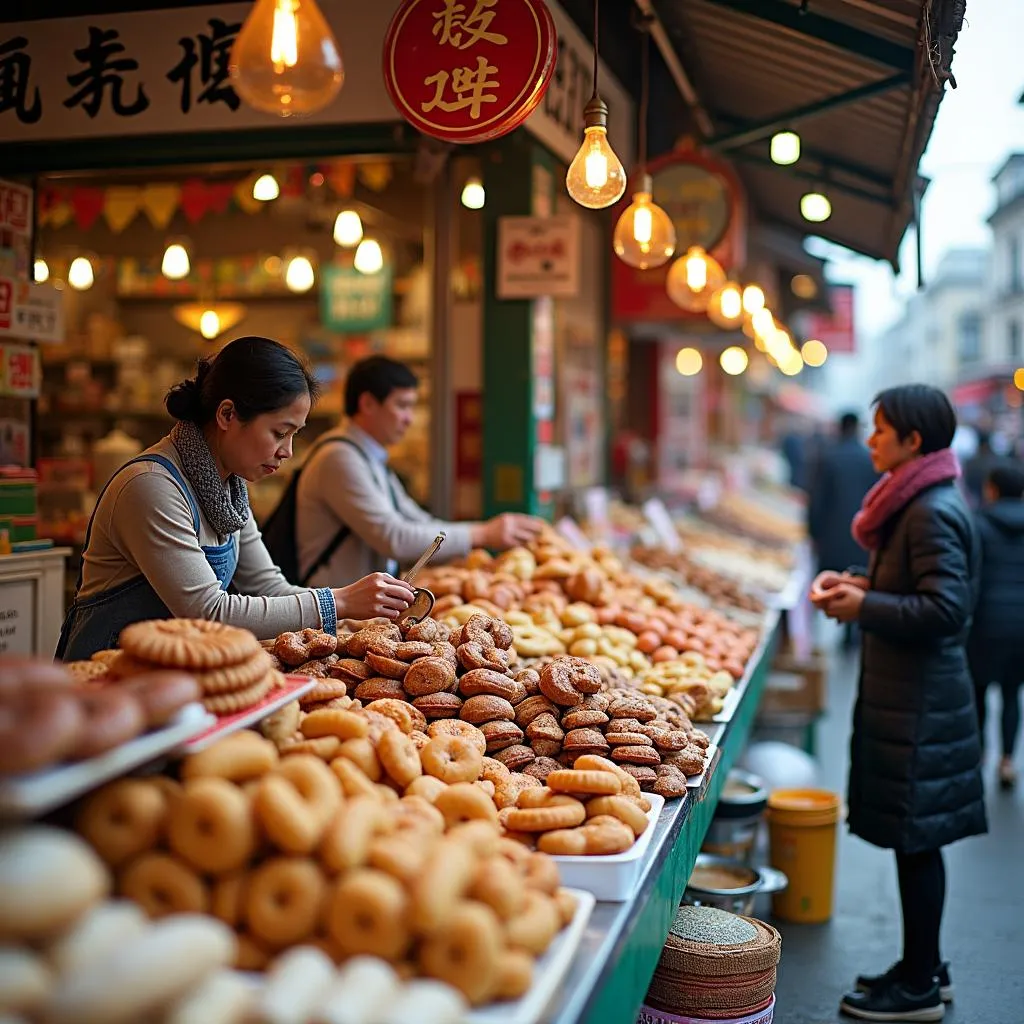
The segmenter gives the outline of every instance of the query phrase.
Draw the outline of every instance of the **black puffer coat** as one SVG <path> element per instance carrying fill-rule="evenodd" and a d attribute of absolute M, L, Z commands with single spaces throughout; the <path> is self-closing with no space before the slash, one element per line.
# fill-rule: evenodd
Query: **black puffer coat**
<path fill-rule="evenodd" d="M 850 831 L 875 845 L 910 854 L 936 848 L 987 830 L 980 765 L 981 750 L 973 692 L 964 647 L 977 594 L 980 549 L 971 516 L 957 488 L 948 482 L 924 490 L 891 519 L 870 567 L 871 588 L 863 603 L 859 619 L 863 633 L 862 669 L 854 717 L 848 799 Z"/>
<path fill-rule="evenodd" d="M 979 597 L 971 634 L 972 642 L 1020 645 L 1024 624 L 1024 501 L 1017 499 L 1001 499 L 977 513 L 976 520 L 982 551 Z"/>

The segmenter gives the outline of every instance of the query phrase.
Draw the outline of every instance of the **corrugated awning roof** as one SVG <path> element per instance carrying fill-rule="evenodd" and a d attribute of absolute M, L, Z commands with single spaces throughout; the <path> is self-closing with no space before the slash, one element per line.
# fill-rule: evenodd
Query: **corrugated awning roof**
<path fill-rule="evenodd" d="M 913 213 L 918 163 L 931 131 L 963 12 L 963 0 L 796 0 L 653 0 L 652 5 L 697 95 L 697 124 L 711 122 L 713 136 L 702 141 L 736 162 L 758 216 L 806 234 L 815 234 L 896 265 L 898 247 Z M 790 126 L 802 136 L 802 157 L 795 167 L 776 167 L 769 159 L 769 139 L 774 132 Z M 799 213 L 800 196 L 811 189 L 827 193 L 834 212 L 825 224 L 809 225 Z"/>

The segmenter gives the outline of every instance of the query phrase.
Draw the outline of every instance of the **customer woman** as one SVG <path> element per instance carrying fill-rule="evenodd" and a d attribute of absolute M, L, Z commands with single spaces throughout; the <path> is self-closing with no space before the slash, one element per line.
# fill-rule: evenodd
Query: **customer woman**
<path fill-rule="evenodd" d="M 396 617 L 413 600 L 410 586 L 380 572 L 339 590 L 300 588 L 288 583 L 270 559 L 250 511 L 246 483 L 272 475 L 291 456 L 294 436 L 302 429 L 319 390 L 316 381 L 299 359 L 284 346 L 263 337 L 242 337 L 230 343 L 215 358 L 199 360 L 197 375 L 171 389 L 165 407 L 177 423 L 166 437 L 116 473 L 101 493 L 88 528 L 76 596 L 63 627 L 56 657 L 66 660 L 86 659 L 99 650 L 115 646 L 121 630 L 135 620 L 181 617 L 215 620 L 247 628 L 262 639 L 310 626 L 334 633 L 338 618 Z"/>
<path fill-rule="evenodd" d="M 923 384 L 884 390 L 875 400 L 874 431 L 868 443 L 874 466 L 884 476 L 867 495 L 851 527 L 857 542 L 871 554 L 867 575 L 822 573 L 812 586 L 812 599 L 838 622 L 858 622 L 862 632 L 862 666 L 854 715 L 848 798 L 849 830 L 870 843 L 895 851 L 903 920 L 903 958 L 882 975 L 857 977 L 857 991 L 844 997 L 839 1008 L 848 1015 L 875 1021 L 940 1021 L 952 992 L 947 966 L 941 960 L 939 941 L 946 884 L 942 847 L 986 830 L 977 721 L 964 646 L 976 596 L 979 550 L 972 519 L 958 488 L 959 464 L 950 447 L 956 426 L 955 412 L 943 392 Z"/>

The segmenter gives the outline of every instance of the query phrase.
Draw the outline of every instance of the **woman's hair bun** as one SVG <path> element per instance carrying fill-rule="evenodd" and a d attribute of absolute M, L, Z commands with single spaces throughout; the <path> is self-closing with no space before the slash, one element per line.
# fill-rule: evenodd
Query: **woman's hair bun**
<path fill-rule="evenodd" d="M 200 380 L 198 373 L 196 378 L 189 378 L 174 386 L 168 393 L 165 399 L 165 406 L 169 414 L 176 420 L 198 423 L 202 422 L 202 400 Z"/>

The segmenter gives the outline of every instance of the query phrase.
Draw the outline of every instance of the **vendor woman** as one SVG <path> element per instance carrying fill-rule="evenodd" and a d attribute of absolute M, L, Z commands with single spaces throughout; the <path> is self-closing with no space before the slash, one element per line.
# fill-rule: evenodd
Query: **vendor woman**
<path fill-rule="evenodd" d="M 410 585 L 379 572 L 341 589 L 297 587 L 289 584 L 269 556 L 250 510 L 246 483 L 272 475 L 292 454 L 293 437 L 304 427 L 319 387 L 301 360 L 279 343 L 260 337 L 242 337 L 230 343 L 215 358 L 199 360 L 197 376 L 180 383 L 167 394 L 166 409 L 177 422 L 167 437 L 117 471 L 101 493 L 87 531 L 77 592 L 61 633 L 56 657 L 67 661 L 86 659 L 99 650 L 115 647 L 122 628 L 138 620 L 175 617 L 214 620 L 246 628 L 262 639 L 310 626 L 334 633 L 339 618 L 397 617 L 414 598 Z"/>

